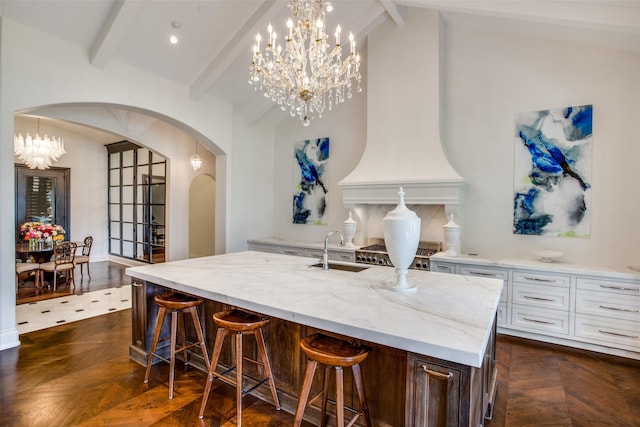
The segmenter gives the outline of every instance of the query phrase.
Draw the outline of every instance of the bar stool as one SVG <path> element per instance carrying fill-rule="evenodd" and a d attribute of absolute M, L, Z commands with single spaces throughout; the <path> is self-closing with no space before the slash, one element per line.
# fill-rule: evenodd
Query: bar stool
<path fill-rule="evenodd" d="M 241 426 L 242 407 L 241 402 L 242 396 L 250 392 L 268 380 L 276 409 L 281 409 L 275 386 L 269 360 L 266 351 L 262 328 L 269 323 L 269 319 L 262 318 L 255 314 L 236 309 L 214 313 L 213 319 L 218 327 L 203 397 L 199 417 L 202 419 L 214 377 L 226 383 L 236 387 L 236 410 L 237 426 Z M 231 334 L 235 335 L 235 362 L 236 376 L 235 381 L 224 376 L 228 372 L 234 369 L 234 366 L 221 374 L 215 372 L 225 337 Z M 254 386 L 247 390 L 243 390 L 243 359 L 263 367 L 265 378 Z M 243 357 L 243 338 L 244 334 L 253 334 L 255 337 L 261 362 Z"/>
<path fill-rule="evenodd" d="M 343 367 L 352 367 L 352 369 L 360 405 L 360 408 L 355 416 L 349 421 L 348 426 L 353 425 L 360 415 L 364 416 L 367 427 L 372 427 L 360 368 L 360 364 L 368 355 L 371 349 L 365 346 L 356 344 L 317 333 L 301 339 L 300 346 L 308 358 L 304 379 L 295 414 L 294 427 L 300 427 L 306 407 L 322 396 L 321 426 L 326 426 L 326 414 L 328 395 L 330 369 L 335 369 L 336 375 L 336 427 L 344 427 L 344 403 L 343 380 Z M 318 363 L 325 365 L 323 390 L 309 401 L 308 399 L 314 376 Z"/>
<path fill-rule="evenodd" d="M 169 392 L 169 399 L 173 399 L 173 390 L 175 367 L 176 353 L 182 352 L 185 364 L 189 365 L 187 350 L 192 347 L 199 346 L 208 370 L 209 368 L 209 359 L 202 330 L 197 312 L 197 308 L 203 301 L 202 299 L 178 293 L 173 292 L 157 296 L 154 298 L 159 307 L 151 348 L 148 358 L 145 376 L 144 383 L 148 383 L 151 367 L 153 363 L 154 357 L 170 363 Z M 156 353 L 157 346 L 165 315 L 169 309 L 171 313 L 170 352 L 169 360 Z M 184 314 L 190 313 L 194 326 L 198 341 L 193 343 L 187 343 L 184 321 Z M 181 347 L 176 350 L 176 338 L 178 327 L 178 313 L 182 314 L 180 323 Z"/>

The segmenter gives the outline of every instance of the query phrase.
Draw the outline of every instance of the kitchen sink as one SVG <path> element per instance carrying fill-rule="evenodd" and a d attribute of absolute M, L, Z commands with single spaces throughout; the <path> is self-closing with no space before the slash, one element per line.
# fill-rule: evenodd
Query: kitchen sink
<path fill-rule="evenodd" d="M 367 269 L 370 267 L 351 265 L 343 264 L 329 263 L 328 265 L 329 269 L 333 269 L 354 272 L 359 272 L 363 270 Z M 321 263 L 315 263 L 317 264 L 313 264 L 309 267 L 318 267 L 322 268 L 323 264 Z"/>

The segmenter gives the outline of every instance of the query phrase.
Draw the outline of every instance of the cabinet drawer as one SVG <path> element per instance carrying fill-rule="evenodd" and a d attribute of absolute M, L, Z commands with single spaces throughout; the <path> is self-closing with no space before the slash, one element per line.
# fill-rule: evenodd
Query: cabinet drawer
<path fill-rule="evenodd" d="M 249 245 L 249 249 L 254 251 L 258 251 L 272 253 L 279 253 L 280 251 L 278 247 L 273 245 L 252 243 L 250 244 Z"/>
<path fill-rule="evenodd" d="M 575 336 L 586 339 L 592 342 L 608 345 L 612 344 L 617 347 L 629 348 L 636 351 L 640 348 L 640 323 L 636 322 L 621 320 L 605 319 L 601 317 L 582 315 L 576 315 Z"/>
<path fill-rule="evenodd" d="M 307 252 L 303 249 L 295 248 L 282 247 L 280 250 L 281 254 L 297 256 L 305 257 L 307 256 Z"/>
<path fill-rule="evenodd" d="M 640 283 L 636 282 L 626 282 L 592 278 L 577 278 L 577 290 L 587 290 L 605 292 L 625 295 L 640 296 Z"/>
<path fill-rule="evenodd" d="M 528 330 L 567 335 L 569 331 L 569 312 L 531 307 L 514 304 L 512 308 L 512 313 L 511 322 L 512 326 Z"/>
<path fill-rule="evenodd" d="M 513 304 L 521 304 L 531 306 L 568 311 L 569 307 L 570 292 L 569 288 L 558 287 L 554 286 L 536 285 L 514 282 L 512 285 Z"/>
<path fill-rule="evenodd" d="M 333 260 L 347 262 L 355 262 L 355 254 L 353 253 L 349 253 L 337 251 L 333 252 L 329 252 L 329 258 Z"/>
<path fill-rule="evenodd" d="M 557 275 L 523 271 L 514 271 L 513 276 L 513 282 L 519 282 L 540 285 L 549 285 L 567 287 L 567 289 L 570 285 L 570 277 L 568 276 Z"/>
<path fill-rule="evenodd" d="M 430 265 L 430 269 L 431 271 L 444 273 L 455 274 L 455 265 L 439 263 L 440 262 L 435 262 L 431 261 Z"/>
<path fill-rule="evenodd" d="M 505 302 L 508 300 L 508 271 L 506 270 L 490 268 L 470 266 L 460 266 L 459 270 L 459 274 L 463 275 L 467 275 L 491 278 L 495 278 L 500 279 L 504 281 L 501 296 L 500 301 Z"/>
<path fill-rule="evenodd" d="M 602 316 L 611 318 L 622 319 L 640 322 L 640 295 L 631 297 L 619 294 L 590 291 L 579 289 L 576 295 L 576 313 L 587 314 Z"/>

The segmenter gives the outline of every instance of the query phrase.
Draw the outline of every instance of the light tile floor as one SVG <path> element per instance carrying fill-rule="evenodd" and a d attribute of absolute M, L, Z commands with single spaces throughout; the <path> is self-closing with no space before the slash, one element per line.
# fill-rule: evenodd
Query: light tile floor
<path fill-rule="evenodd" d="M 21 304 L 16 306 L 17 329 L 19 334 L 30 332 L 84 319 L 120 310 L 131 308 L 131 284 L 119 287 L 89 292 L 78 295 L 72 295 L 30 303 Z"/>

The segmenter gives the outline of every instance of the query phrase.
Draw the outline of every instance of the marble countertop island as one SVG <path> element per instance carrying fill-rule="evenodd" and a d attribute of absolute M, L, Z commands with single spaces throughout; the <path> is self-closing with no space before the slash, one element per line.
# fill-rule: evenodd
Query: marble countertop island
<path fill-rule="evenodd" d="M 480 367 L 492 328 L 503 284 L 501 280 L 412 270 L 407 275 L 408 282 L 418 288 L 414 291 L 400 292 L 391 290 L 387 283 L 396 275 L 393 268 L 355 264 L 367 268 L 359 272 L 335 270 L 324 271 L 318 267 L 311 267 L 312 261 L 308 258 L 260 252 L 248 251 L 221 255 L 127 268 L 126 275 L 173 289 L 271 316 L 379 344 L 475 367 Z"/>

